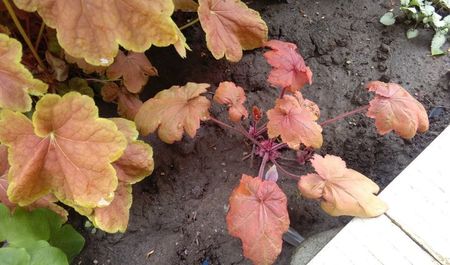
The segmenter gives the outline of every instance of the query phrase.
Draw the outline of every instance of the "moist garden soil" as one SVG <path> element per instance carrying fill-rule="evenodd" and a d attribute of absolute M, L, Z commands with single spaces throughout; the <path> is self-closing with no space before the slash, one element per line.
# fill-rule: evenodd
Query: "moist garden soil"
<path fill-rule="evenodd" d="M 340 155 L 347 163 L 348 167 L 358 170 L 384 188 L 450 123 L 450 61 L 448 56 L 431 57 L 429 50 L 432 32 L 423 30 L 417 39 L 406 40 L 404 25 L 385 27 L 378 22 L 379 18 L 390 6 L 390 1 L 356 0 L 343 0 L 299 1 L 255 1 L 248 3 L 261 13 L 269 28 L 270 38 L 295 42 L 314 74 L 314 83 L 302 90 L 305 97 L 314 101 L 321 107 L 321 121 L 369 103 L 370 97 L 363 85 L 370 80 L 380 80 L 400 83 L 425 105 L 428 112 L 433 112 L 428 132 L 409 141 L 392 134 L 381 136 L 376 133 L 373 121 L 359 114 L 324 128 L 324 145 L 318 153 Z M 256 158 L 252 167 L 250 161 L 241 159 L 251 150 L 251 146 L 240 136 L 209 123 L 204 123 L 193 140 L 188 137 L 173 145 L 164 144 L 153 135 L 145 138 L 154 148 L 155 169 L 152 175 L 142 182 L 134 185 L 134 198 L 128 231 L 123 234 L 92 233 L 90 228 L 84 228 L 84 219 L 71 212 L 72 221 L 86 237 L 86 247 L 73 264 L 95 264 L 134 265 L 155 264 L 159 265 L 198 264 L 251 264 L 242 257 L 241 241 L 228 235 L 225 220 L 229 195 L 238 184 L 242 173 L 256 176 L 260 160 Z M 175 85 L 183 85 L 188 81 L 210 83 L 212 93 L 220 81 L 233 81 L 245 88 L 248 97 L 247 106 L 257 105 L 265 111 L 273 107 L 278 91 L 270 87 L 266 81 L 270 68 L 263 57 L 263 49 L 247 52 L 239 63 L 215 60 L 207 50 L 201 28 L 196 25 L 184 31 L 191 49 L 186 60 L 179 58 L 173 48 L 151 48 L 148 55 L 159 72 L 159 77 L 151 79 L 142 97 L 148 99 L 160 90 Z M 281 177 L 279 184 L 288 196 L 291 226 L 305 237 L 345 224 L 351 219 L 347 217 L 331 217 L 322 212 L 317 202 L 307 201 L 299 196 L 295 181 Z M 276 264 L 289 264 L 294 247 L 285 244 Z M 300 175 L 312 169 L 308 166 L 304 167 L 293 164 L 292 171 Z M 217 106 L 211 112 L 217 117 L 226 121 L 226 112 Z M 193 16 L 181 14 L 175 16 L 180 26 Z M 101 113 L 108 117 L 115 105 L 101 106 Z"/>

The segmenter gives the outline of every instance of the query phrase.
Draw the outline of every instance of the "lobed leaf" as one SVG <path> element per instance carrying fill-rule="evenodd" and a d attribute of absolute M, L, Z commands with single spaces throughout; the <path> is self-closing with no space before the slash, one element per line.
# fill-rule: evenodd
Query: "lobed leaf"
<path fill-rule="evenodd" d="M 265 181 L 258 177 L 254 178 L 243 174 L 239 185 L 233 192 L 230 198 L 230 208 L 226 218 L 229 233 L 233 236 L 241 239 L 243 246 L 244 256 L 250 259 L 254 264 L 261 265 L 268 265 L 273 264 L 280 252 L 282 247 L 282 235 L 289 229 L 289 218 L 287 208 L 287 197 L 274 181 Z"/>
<path fill-rule="evenodd" d="M 111 163 L 119 158 L 126 147 L 126 139 L 117 129 L 116 125 L 112 122 L 98 117 L 98 110 L 91 98 L 75 92 L 70 92 L 62 97 L 55 95 L 46 95 L 37 103 L 32 123 L 25 115 L 5 110 L 0 115 L 0 141 L 8 146 L 9 160 L 11 167 L 8 174 L 9 185 L 8 190 L 8 196 L 11 201 L 22 206 L 28 205 L 45 195 L 51 193 L 55 195 L 57 199 L 68 205 L 78 205 L 90 208 L 108 205 L 111 201 L 118 182 L 116 173 Z"/>
<path fill-rule="evenodd" d="M 298 47 L 294 44 L 277 40 L 270 40 L 265 45 L 273 50 L 265 52 L 264 56 L 268 62 L 273 67 L 268 78 L 268 82 L 272 85 L 280 88 L 284 88 L 293 93 L 301 89 L 307 84 L 312 84 L 312 73 L 309 67 L 307 67 L 301 55 L 296 51 Z"/>
<path fill-rule="evenodd" d="M 19 41 L 0 33 L 0 108 L 11 109 L 9 110 L 24 112 L 30 111 L 32 106 L 32 100 L 29 94 L 40 96 L 47 92 L 48 86 L 40 80 L 34 79 L 31 73 L 21 64 L 22 52 L 22 47 Z"/>
<path fill-rule="evenodd" d="M 194 137 L 198 128 L 200 127 L 200 121 L 204 121 L 209 119 L 209 113 L 210 101 L 205 97 L 199 95 L 206 92 L 209 84 L 189 83 L 184 86 L 173 86 L 169 89 L 163 90 L 158 93 L 152 98 L 146 101 L 139 110 L 135 118 L 136 125 L 141 133 L 145 135 L 152 133 L 158 130 L 158 135 L 161 140 L 170 144 L 181 139 L 185 131 L 190 137 Z"/>
<path fill-rule="evenodd" d="M 404 88 L 397 84 L 393 83 L 386 83 L 379 81 L 373 81 L 368 83 L 367 87 L 369 91 L 375 92 L 375 98 L 370 101 L 370 106 L 366 115 L 371 118 L 375 119 L 375 124 L 379 133 L 382 135 L 386 134 L 393 130 L 403 138 L 410 139 L 415 136 L 416 132 L 422 133 L 428 130 L 429 126 L 429 122 L 427 113 L 423 105 L 410 95 Z"/>
<path fill-rule="evenodd" d="M 128 145 L 123 154 L 113 165 L 117 173 L 119 180 L 118 188 L 116 189 L 113 201 L 108 206 L 95 208 L 91 210 L 87 209 L 77 209 L 82 214 L 86 215 L 96 226 L 105 231 L 110 233 L 125 232 L 128 225 L 129 217 L 129 212 L 132 202 L 132 189 L 131 185 L 140 181 L 152 173 L 154 168 L 153 155 L 153 151 L 151 147 L 143 141 L 137 140 L 138 134 L 134 122 L 125 119 L 117 118 L 113 118 L 112 120 L 117 126 L 119 130 L 127 139 Z"/>
<path fill-rule="evenodd" d="M 298 187 L 303 196 L 307 198 L 320 200 L 322 209 L 329 214 L 333 216 L 348 215 L 360 217 L 374 217 L 383 214 L 387 209 L 387 205 L 375 195 L 379 191 L 379 187 L 372 181 L 357 171 L 347 168 L 345 162 L 339 157 L 330 155 L 322 156 L 315 154 L 311 162 L 317 173 L 313 173 L 302 176 L 298 183 Z"/>
<path fill-rule="evenodd" d="M 112 82 L 108 82 L 102 87 L 101 92 L 102 97 L 104 101 L 109 102 L 113 102 L 118 105 L 117 110 L 118 114 L 122 117 L 133 121 L 136 115 L 143 103 L 139 98 L 138 95 L 128 92 L 128 90 L 123 87 L 119 88 L 116 84 Z"/>
<path fill-rule="evenodd" d="M 156 68 L 152 66 L 150 62 L 144 53 L 137 53 L 131 52 L 126 55 L 121 51 L 119 50 L 114 62 L 107 70 L 106 73 L 107 77 L 111 79 L 117 79 L 123 77 L 125 87 L 132 93 L 139 93 L 144 85 L 148 82 L 148 76 L 157 76 L 158 74 Z"/>
<path fill-rule="evenodd" d="M 119 45 L 134 52 L 145 52 L 151 45 L 166 46 L 176 43 L 179 39 L 176 25 L 171 18 L 174 8 L 173 2 L 165 0 L 86 0 L 74 0 L 70 1 L 60 0 L 14 0 L 15 4 L 21 9 L 31 12 L 37 11 L 47 25 L 56 29 L 58 41 L 67 53 L 76 58 L 84 58 L 88 64 L 106 66 L 111 64 L 118 51 Z"/>
<path fill-rule="evenodd" d="M 245 93 L 242 87 L 236 85 L 232 82 L 220 82 L 219 86 L 215 92 L 214 99 L 217 103 L 226 105 L 230 108 L 228 109 L 229 115 L 229 119 L 234 122 L 239 122 L 243 118 L 248 118 L 248 112 L 244 105 L 243 105 L 246 99 Z"/>
<path fill-rule="evenodd" d="M 266 112 L 269 120 L 267 126 L 269 138 L 275 138 L 281 135 L 282 141 L 287 144 L 290 148 L 298 150 L 301 144 L 303 144 L 308 147 L 318 148 L 322 145 L 323 139 L 321 126 L 316 121 L 319 117 L 320 112 L 319 109 L 315 103 L 311 101 L 303 99 L 301 92 L 297 92 L 292 96 L 290 95 L 286 95 L 282 98 L 276 100 L 276 107 Z"/>
<path fill-rule="evenodd" d="M 202 27 L 206 34 L 207 47 L 212 53 L 215 58 L 219 59 L 225 56 L 229 61 L 236 62 L 242 58 L 243 54 L 242 50 L 249 50 L 261 47 L 263 46 L 268 37 L 268 30 L 267 26 L 260 16 L 259 13 L 247 7 L 248 6 L 239 0 L 199 0 L 198 16 Z"/>

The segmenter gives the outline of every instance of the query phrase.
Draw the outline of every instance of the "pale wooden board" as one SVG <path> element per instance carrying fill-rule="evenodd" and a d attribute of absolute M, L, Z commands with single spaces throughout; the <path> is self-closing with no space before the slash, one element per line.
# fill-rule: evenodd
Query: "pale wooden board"
<path fill-rule="evenodd" d="M 390 206 L 388 212 L 380 217 L 371 219 L 363 219 L 355 218 L 310 261 L 309 265 L 330 264 L 351 264 L 362 265 L 381 264 L 390 265 L 415 264 L 419 265 L 438 264 L 450 265 L 450 127 L 448 127 L 382 192 L 380 196 Z"/>
<path fill-rule="evenodd" d="M 439 263 L 406 235 L 402 231 L 385 216 L 383 215 L 376 218 L 370 219 L 363 219 L 355 218 L 336 235 L 308 264 L 311 265 L 348 265 L 352 264 L 359 265 L 377 265 L 381 264 L 390 265 L 412 265 L 438 265 Z"/>
<path fill-rule="evenodd" d="M 381 193 L 380 197 L 389 204 L 389 209 L 386 215 L 395 221 L 400 228 L 402 229 L 419 244 L 429 252 L 441 263 L 446 265 L 450 264 L 450 126 L 443 132 Z"/>

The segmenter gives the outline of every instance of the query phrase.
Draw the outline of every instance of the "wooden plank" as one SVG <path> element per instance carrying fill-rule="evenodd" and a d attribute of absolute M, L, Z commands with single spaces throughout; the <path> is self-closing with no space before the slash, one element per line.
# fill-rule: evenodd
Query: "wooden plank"
<path fill-rule="evenodd" d="M 389 205 L 389 209 L 386 215 L 393 220 L 406 233 L 431 254 L 442 264 L 450 265 L 450 152 L 450 126 L 443 132 L 382 192 L 380 196 Z"/>
<path fill-rule="evenodd" d="M 405 264 L 426 265 L 439 264 L 437 261 L 413 241 L 399 228 L 389 220 L 385 215 L 379 217 L 370 219 L 363 219 L 355 218 L 346 226 L 310 261 L 309 265 L 334 264 L 339 264 L 374 265 L 385 264 L 400 265 Z"/>

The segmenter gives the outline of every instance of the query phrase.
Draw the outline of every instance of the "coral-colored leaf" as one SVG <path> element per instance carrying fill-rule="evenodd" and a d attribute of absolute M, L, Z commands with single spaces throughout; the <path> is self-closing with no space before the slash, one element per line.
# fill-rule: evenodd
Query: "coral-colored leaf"
<path fill-rule="evenodd" d="M 83 58 L 92 65 L 111 65 L 120 45 L 129 51 L 144 52 L 152 45 L 165 46 L 176 43 L 179 38 L 176 31 L 177 27 L 171 18 L 174 8 L 173 2 L 166 0 L 82 0 L 73 0 L 69 1 L 59 0 L 13 0 L 19 8 L 32 12 L 37 11 L 49 27 L 56 29 L 58 41 L 67 53 L 76 58 Z"/>
<path fill-rule="evenodd" d="M 113 198 L 114 191 L 117 187 L 117 175 L 111 163 L 121 156 L 126 147 L 126 139 L 113 122 L 98 117 L 98 110 L 91 98 L 75 92 L 70 92 L 62 97 L 55 95 L 46 95 L 37 103 L 32 122 L 22 114 L 4 110 L 0 116 L 0 141 L 8 146 L 9 160 L 11 167 L 8 174 L 9 185 L 8 196 L 10 200 L 22 206 L 27 205 L 47 194 L 52 193 L 61 201 L 69 205 L 77 205 L 90 208 L 107 205 Z"/>
<path fill-rule="evenodd" d="M 242 87 L 236 85 L 232 82 L 221 82 L 214 95 L 214 99 L 217 103 L 226 105 L 229 107 L 228 111 L 230 120 L 237 122 L 241 121 L 242 118 L 248 118 L 248 112 L 244 105 L 243 105 L 246 99 L 245 93 Z"/>
<path fill-rule="evenodd" d="M 301 55 L 296 51 L 298 47 L 294 44 L 277 40 L 271 40 L 264 45 L 273 49 L 265 53 L 264 56 L 268 62 L 273 68 L 268 78 L 268 82 L 274 86 L 281 88 L 286 88 L 289 92 L 294 92 L 302 88 L 307 84 L 312 84 L 312 73 L 309 67 L 307 67 Z"/>
<path fill-rule="evenodd" d="M 125 182 L 131 184 L 141 181 L 142 179 L 151 174 L 154 168 L 153 155 L 152 147 L 143 141 L 137 140 L 138 136 L 138 132 L 134 123 L 135 122 L 120 118 L 113 118 L 112 120 L 118 128 L 120 132 L 122 132 L 128 141 L 128 145 L 123 154 L 118 160 L 113 163 L 113 165 L 116 170 L 119 181 Z"/>
<path fill-rule="evenodd" d="M 139 99 L 138 95 L 129 92 L 124 87 L 120 88 L 113 82 L 109 82 L 103 86 L 101 92 L 102 97 L 104 101 L 109 102 L 115 102 L 118 106 L 117 111 L 121 117 L 131 120 L 135 120 L 134 119 L 143 102 Z"/>
<path fill-rule="evenodd" d="M 209 113 L 210 101 L 205 97 L 199 95 L 206 92 L 209 84 L 188 83 L 184 86 L 174 86 L 169 89 L 161 91 L 152 98 L 146 101 L 139 110 L 135 118 L 136 123 L 140 132 L 145 135 L 154 132 L 158 129 L 158 135 L 161 140 L 167 143 L 172 143 L 181 139 L 184 131 L 193 139 L 197 130 L 200 126 L 200 121 L 204 121 L 209 119 Z"/>
<path fill-rule="evenodd" d="M 379 187 L 372 181 L 357 171 L 347 168 L 345 163 L 340 157 L 329 155 L 324 157 L 315 154 L 311 162 L 317 173 L 308 174 L 301 177 L 298 183 L 298 187 L 303 196 L 307 198 L 321 200 L 321 206 L 324 211 L 333 216 L 348 215 L 362 217 L 374 217 L 383 214 L 387 209 L 387 205 L 375 195 L 379 191 Z"/>
<path fill-rule="evenodd" d="M 148 59 L 144 53 L 137 53 L 131 52 L 126 55 L 120 50 L 117 55 L 113 64 L 107 69 L 106 73 L 108 78 L 113 79 L 117 79 L 123 77 L 125 87 L 132 93 L 139 93 L 144 85 L 147 83 L 149 76 L 157 76 L 158 73 L 155 67 L 153 67 Z"/>
<path fill-rule="evenodd" d="M 198 4 L 192 0 L 174 0 L 175 10 L 180 10 L 184 12 L 196 12 L 198 8 Z"/>
<path fill-rule="evenodd" d="M 96 208 L 91 211 L 88 209 L 82 209 L 75 207 L 81 214 L 85 214 L 96 226 L 105 231 L 110 233 L 125 232 L 128 225 L 129 217 L 129 211 L 131 207 L 132 199 L 132 191 L 131 184 L 138 182 L 152 173 L 154 167 L 153 156 L 153 151 L 151 146 L 142 141 L 137 140 L 138 134 L 134 122 L 125 119 L 117 118 L 113 118 L 112 120 L 117 126 L 119 130 L 127 139 L 128 145 L 123 154 L 113 165 L 116 170 L 119 182 L 113 201 L 107 207 Z"/>
<path fill-rule="evenodd" d="M 367 113 L 368 117 L 375 119 L 375 124 L 379 133 L 383 135 L 388 133 L 393 130 L 403 138 L 410 139 L 414 137 L 417 132 L 422 133 L 428 130 L 429 126 L 429 122 L 427 113 L 423 105 L 410 95 L 404 88 L 397 84 L 393 83 L 386 83 L 379 81 L 373 81 L 368 83 L 367 88 L 377 94 L 374 99 L 370 101 L 370 106 Z"/>
<path fill-rule="evenodd" d="M 20 42 L 4 34 L 0 34 L 0 108 L 4 108 L 22 112 L 26 112 L 31 110 L 32 100 L 29 94 L 34 95 L 43 95 L 47 90 L 48 86 L 40 80 L 34 79 L 31 73 L 20 63 L 22 55 L 22 47 Z"/>
<path fill-rule="evenodd" d="M 243 245 L 244 256 L 252 260 L 254 264 L 261 265 L 268 265 L 273 264 L 280 252 L 282 247 L 282 235 L 289 229 L 289 218 L 287 208 L 287 197 L 274 181 L 262 181 L 260 177 L 255 178 L 245 175 L 243 175 L 239 186 L 233 192 L 230 198 L 230 208 L 226 218 L 229 232 L 232 236 L 240 238 Z"/>
<path fill-rule="evenodd" d="M 7 175 L 9 167 L 7 147 L 3 145 L 0 145 L 0 202 L 7 206 L 10 210 L 14 210 L 18 205 L 10 201 L 7 195 L 8 185 Z M 66 210 L 55 203 L 58 200 L 53 196 L 51 194 L 37 200 L 25 208 L 29 209 L 27 210 L 32 210 L 38 208 L 47 208 L 57 213 L 65 220 L 67 220 L 68 214 Z"/>
<path fill-rule="evenodd" d="M 247 50 L 262 47 L 267 39 L 268 31 L 267 26 L 260 16 L 259 13 L 247 7 L 244 3 L 239 0 L 199 0 L 199 6 L 198 13 L 201 24 L 206 34 L 207 47 L 212 53 L 215 58 L 219 59 L 225 56 L 229 61 L 236 62 L 240 60 L 243 54 L 242 50 Z"/>
<path fill-rule="evenodd" d="M 303 98 L 300 92 L 296 92 L 294 96 L 286 95 L 282 99 L 277 99 L 275 108 L 268 111 L 267 114 L 269 121 L 267 125 L 269 137 L 274 138 L 280 135 L 283 142 L 287 144 L 290 148 L 299 149 L 301 143 L 308 147 L 318 148 L 322 145 L 323 139 L 321 126 L 316 121 L 319 117 L 319 109 L 316 104 L 311 101 L 303 99 Z"/>

